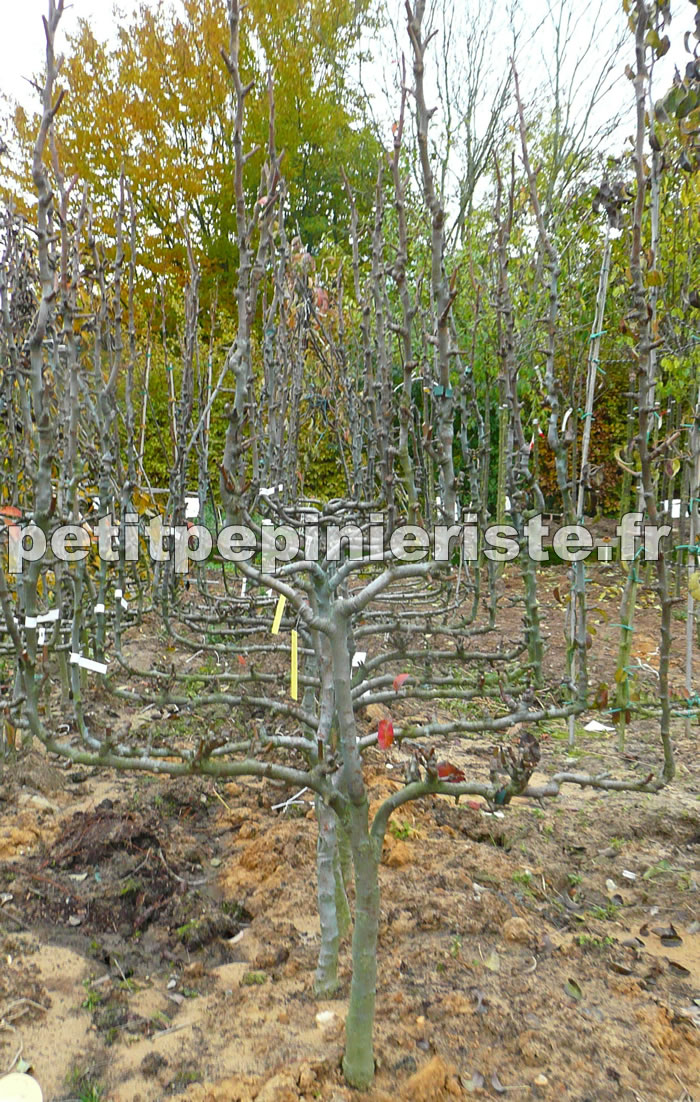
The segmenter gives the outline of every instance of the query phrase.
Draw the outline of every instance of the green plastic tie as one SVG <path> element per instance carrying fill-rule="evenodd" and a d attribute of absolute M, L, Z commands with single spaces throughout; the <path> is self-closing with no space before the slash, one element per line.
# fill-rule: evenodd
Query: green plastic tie
<path fill-rule="evenodd" d="M 620 623 L 612 623 L 611 626 L 620 628 L 627 631 L 634 632 L 635 628 L 629 625 L 624 624 Z"/>
<path fill-rule="evenodd" d="M 589 340 L 593 340 L 606 334 L 608 330 L 604 329 L 590 335 Z"/>

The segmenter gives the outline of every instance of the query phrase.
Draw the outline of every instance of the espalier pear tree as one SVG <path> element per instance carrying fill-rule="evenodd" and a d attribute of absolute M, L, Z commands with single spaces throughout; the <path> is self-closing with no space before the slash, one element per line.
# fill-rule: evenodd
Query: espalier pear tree
<path fill-rule="evenodd" d="M 492 519 L 482 472 L 487 415 L 453 317 L 461 279 L 447 249 L 445 203 L 434 169 L 425 73 L 431 35 L 425 31 L 425 0 L 407 0 L 406 25 L 413 80 L 405 71 L 393 141 L 373 169 L 373 215 L 363 220 L 353 180 L 344 176 L 351 259 L 325 287 L 298 243 L 276 123 L 276 85 L 266 81 L 267 115 L 256 187 L 250 195 L 248 109 L 256 90 L 238 0 L 227 0 L 228 41 L 211 60 L 212 80 L 230 93 L 230 211 L 234 240 L 235 335 L 222 350 L 201 348 L 200 253 L 195 247 L 196 212 L 176 224 L 186 259 L 183 299 L 172 344 L 179 348 L 178 372 L 169 382 L 171 465 L 163 514 L 149 517 L 143 503 L 155 499 L 143 462 L 138 393 L 147 341 L 139 330 L 139 204 L 127 171 L 111 176 L 113 239 L 97 234 L 91 189 L 64 171 L 57 126 L 64 94 L 54 46 L 64 0 L 49 0 L 42 110 L 30 161 L 36 203 L 32 226 L 10 206 L 3 213 L 0 271 L 0 359 L 5 417 L 0 430 L 11 473 L 0 508 L 8 567 L 0 569 L 3 659 L 14 663 L 2 734 L 9 759 L 36 738 L 48 751 L 72 762 L 166 776 L 253 777 L 314 792 L 318 827 L 317 884 L 321 934 L 315 988 L 322 997 L 338 990 L 338 947 L 352 926 L 352 968 L 343 1065 L 349 1084 L 367 1088 L 374 1075 L 373 1036 L 380 910 L 379 867 L 386 827 L 394 810 L 426 795 L 481 798 L 491 808 L 506 807 L 515 797 L 554 797 L 566 783 L 613 791 L 652 791 L 664 781 L 649 772 L 624 779 L 565 771 L 536 784 L 531 775 L 542 760 L 534 725 L 580 713 L 588 704 L 580 628 L 573 631 L 570 667 L 548 685 L 539 630 L 536 571 L 522 566 L 522 632 L 499 630 L 503 591 L 498 544 L 479 539 Z M 513 536 L 521 535 L 543 497 L 525 431 L 515 342 L 517 301 L 507 269 L 518 183 L 514 170 L 497 174 L 492 294 L 498 322 L 497 379 Z M 559 259 L 543 217 L 518 88 L 522 152 L 548 292 L 545 392 L 549 402 L 548 438 L 558 470 L 567 460 L 557 377 Z M 134 623 L 156 624 L 189 659 L 178 666 L 169 655 L 146 670 L 132 667 L 123 645 Z M 157 701 L 208 717 L 190 734 L 168 735 L 130 724 L 130 711 Z M 436 737 L 456 745 L 477 733 L 494 736 L 488 779 L 474 779 L 435 747 Z M 304 496 L 300 458 L 317 434 L 332 442 L 333 492 Z M 364 757 L 400 748 L 405 775 L 371 813 Z M 93 676 L 125 713 L 113 728 L 96 726 L 86 710 Z M 412 106 L 420 201 L 409 210 L 408 104 Z M 222 421 L 217 487 L 206 484 L 214 421 Z M 188 480 L 197 474 L 196 524 L 188 523 Z M 385 708 L 375 730 L 365 722 L 371 704 Z M 585 589 L 573 586 L 578 616 L 585 614 Z M 203 652 L 207 664 L 192 670 L 190 660 Z M 574 507 L 564 477 L 565 514 Z M 213 501 L 217 523 L 203 523 Z"/>

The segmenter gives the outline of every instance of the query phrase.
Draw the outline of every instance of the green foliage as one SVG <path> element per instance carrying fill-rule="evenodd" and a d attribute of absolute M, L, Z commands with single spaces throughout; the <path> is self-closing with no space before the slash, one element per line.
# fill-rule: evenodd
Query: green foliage
<path fill-rule="evenodd" d="M 267 981 L 268 977 L 266 973 L 261 971 L 249 971 L 244 973 L 241 979 L 241 984 L 245 986 L 249 986 L 264 985 Z"/>
<path fill-rule="evenodd" d="M 94 1068 L 76 1063 L 66 1077 L 66 1087 L 72 1097 L 76 1098 L 78 1102 L 103 1102 L 105 1095 Z"/>
<path fill-rule="evenodd" d="M 299 451 L 299 460 L 303 480 L 304 492 L 307 496 L 324 501 L 343 496 L 346 484 L 343 470 L 332 428 L 328 423 L 323 424 L 318 418 L 314 417 L 307 424 L 300 438 Z"/>
<path fill-rule="evenodd" d="M 186 213 L 202 275 L 202 298 L 208 303 L 217 282 L 231 290 L 236 274 L 232 83 L 220 53 L 230 47 L 226 4 L 202 0 L 167 1 L 155 7 L 144 3 L 121 28 L 115 45 L 97 40 L 87 20 L 81 20 L 61 72 L 68 94 L 56 123 L 56 136 L 65 175 L 88 183 L 98 232 L 111 233 L 114 216 L 114 180 L 123 168 L 133 192 L 137 212 L 139 261 L 158 277 L 175 274 L 182 284 L 187 268 L 186 251 L 178 223 Z M 345 196 L 341 173 L 343 166 L 354 181 L 362 213 L 371 205 L 377 146 L 363 117 L 361 101 L 347 75 L 358 52 L 360 31 L 369 27 L 369 0 L 339 0 L 329 6 L 324 0 L 257 0 L 245 6 L 241 24 L 240 58 L 243 81 L 253 81 L 246 103 L 244 148 L 261 150 L 246 165 L 244 183 L 250 201 L 256 196 L 268 134 L 267 70 L 275 72 L 276 147 L 285 151 L 284 166 L 291 226 L 297 226 L 307 248 L 329 231 L 343 241 Z M 14 127 L 22 148 L 29 153 L 37 122 L 18 111 Z"/>

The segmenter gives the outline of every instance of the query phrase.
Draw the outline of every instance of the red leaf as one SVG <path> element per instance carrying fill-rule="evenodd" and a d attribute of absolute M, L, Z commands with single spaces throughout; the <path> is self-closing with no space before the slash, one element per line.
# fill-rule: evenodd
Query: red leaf
<path fill-rule="evenodd" d="M 451 763 L 446 761 L 442 761 L 437 763 L 437 773 L 438 777 L 451 783 L 456 783 L 465 781 L 465 774 Z"/>
<path fill-rule="evenodd" d="M 387 719 L 381 719 L 378 725 L 378 744 L 382 750 L 388 750 L 392 745 L 394 738 L 394 731 L 392 721 Z"/>
<path fill-rule="evenodd" d="M 482 806 L 479 801 L 469 800 L 466 805 L 471 809 L 476 811 L 480 811 Z"/>
<path fill-rule="evenodd" d="M 242 655 L 238 655 L 237 658 L 238 662 L 240 666 L 245 667 L 246 665 L 246 660 Z"/>
<path fill-rule="evenodd" d="M 7 517 L 18 519 L 22 517 L 22 513 L 20 509 L 15 506 L 9 505 L 0 506 L 0 515 Z"/>
<path fill-rule="evenodd" d="M 408 673 L 401 673 L 394 678 L 393 684 L 394 691 L 398 691 L 410 676 Z"/>
<path fill-rule="evenodd" d="M 596 692 L 594 700 L 594 707 L 600 710 L 605 710 L 608 706 L 608 688 L 606 684 L 601 684 Z"/>

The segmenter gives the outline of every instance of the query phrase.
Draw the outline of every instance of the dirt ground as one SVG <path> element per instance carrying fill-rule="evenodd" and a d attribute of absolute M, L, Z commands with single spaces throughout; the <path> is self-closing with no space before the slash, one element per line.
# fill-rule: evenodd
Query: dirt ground
<path fill-rule="evenodd" d="M 688 737 L 679 719 L 675 731 L 678 778 L 660 794 L 608 794 L 571 788 L 542 804 L 521 800 L 494 816 L 482 802 L 434 797 L 401 809 L 389 827 L 382 864 L 375 1087 L 364 1095 L 346 1088 L 339 1067 L 350 972 L 349 945 L 343 947 L 339 998 L 328 1003 L 315 1000 L 312 988 L 319 933 L 315 902 L 315 825 L 308 793 L 292 806 L 276 808 L 293 793 L 264 780 L 222 783 L 194 778 L 176 782 L 66 767 L 37 750 L 4 772 L 0 786 L 0 1072 L 30 1064 L 48 1102 L 153 1102 L 170 1097 L 202 1102 L 349 1102 L 354 1099 L 425 1102 L 478 1097 L 587 1102 L 700 1101 L 700 905 L 698 868 L 700 768 L 694 723 Z M 586 732 L 578 722 L 576 747 L 570 748 L 562 725 L 541 729 L 542 775 L 566 768 L 644 776 L 659 762 L 658 729 L 652 720 L 633 721 L 623 758 L 611 732 Z M 619 576 L 612 566 L 595 574 L 591 683 L 611 682 L 616 659 Z M 651 607 L 639 610 L 634 653 L 642 692 L 654 697 L 657 612 Z M 373 803 L 403 784 L 404 751 L 394 746 L 388 754 L 369 750 L 366 771 Z M 473 776 L 487 778 L 491 738 L 443 739 L 437 751 Z M 561 615 L 554 573 L 544 579 L 543 607 L 552 665 L 561 660 Z M 118 704 L 106 697 L 95 700 L 93 722 L 119 722 Z M 673 679 L 682 686 L 684 622 L 676 619 Z M 130 641 L 135 654 L 154 646 L 152 629 L 141 628 Z"/>

